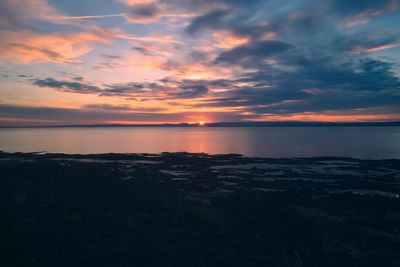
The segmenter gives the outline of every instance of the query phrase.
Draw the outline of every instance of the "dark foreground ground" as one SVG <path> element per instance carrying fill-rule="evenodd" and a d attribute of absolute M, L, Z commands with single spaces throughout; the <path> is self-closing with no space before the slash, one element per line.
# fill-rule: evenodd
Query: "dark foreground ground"
<path fill-rule="evenodd" d="M 124 155 L 118 154 L 84 155 L 0 153 L 0 243 L 0 266 L 215 266 L 400 266 L 400 160 L 369 161 L 344 158 L 269 159 L 246 158 L 235 155 L 214 155 L 178 153 L 155 155 L 140 154 Z"/>

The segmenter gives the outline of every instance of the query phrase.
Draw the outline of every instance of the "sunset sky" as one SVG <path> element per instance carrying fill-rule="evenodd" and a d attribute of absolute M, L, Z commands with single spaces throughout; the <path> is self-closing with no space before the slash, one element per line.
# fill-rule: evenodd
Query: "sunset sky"
<path fill-rule="evenodd" d="M 291 1 L 273 0 L 50 0 L 0 0 L 0 125 L 51 125 L 117 123 L 135 123 L 251 121 L 400 121 L 400 0 L 295 0 Z"/>

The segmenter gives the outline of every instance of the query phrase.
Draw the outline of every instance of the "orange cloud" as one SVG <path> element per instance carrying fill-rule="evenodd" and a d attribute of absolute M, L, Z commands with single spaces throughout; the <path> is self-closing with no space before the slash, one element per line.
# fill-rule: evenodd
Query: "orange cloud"
<path fill-rule="evenodd" d="M 76 59 L 92 50 L 91 43 L 106 43 L 110 44 L 112 40 L 110 37 L 99 32 L 88 32 L 65 34 L 42 34 L 29 31 L 14 32 L 4 31 L 0 33 L 0 57 L 1 57 L 9 61 L 20 63 L 43 62 L 68 63 L 79 63 Z"/>
<path fill-rule="evenodd" d="M 394 121 L 400 119 L 400 115 L 396 114 L 338 114 L 306 112 L 306 113 L 291 114 L 285 115 L 267 114 L 254 119 L 249 119 L 252 121 L 296 121 L 319 122 L 363 122 L 386 121 Z"/>
<path fill-rule="evenodd" d="M 222 30 L 224 31 L 217 31 L 213 33 L 213 42 L 212 44 L 214 47 L 226 49 L 231 49 L 237 46 L 242 45 L 243 45 L 249 42 L 249 38 L 247 37 L 239 37 L 235 35 L 228 31 Z"/>
<path fill-rule="evenodd" d="M 385 13 L 386 12 L 394 12 L 400 9 L 400 4 L 396 1 L 398 0 L 391 0 L 386 6 L 380 9 L 371 9 L 350 17 L 345 20 L 345 26 L 347 27 L 351 27 L 363 24 L 368 23 L 370 19 L 381 15 Z"/>
<path fill-rule="evenodd" d="M 377 52 L 388 49 L 394 48 L 400 46 L 397 44 L 384 44 L 386 45 L 381 45 L 373 47 L 365 47 L 359 46 L 354 48 L 353 51 L 356 53 L 366 53 Z"/>
<path fill-rule="evenodd" d="M 121 39 L 141 44 L 143 46 L 149 46 L 148 43 L 176 43 L 172 36 L 139 36 L 126 34 L 117 29 L 109 29 L 97 26 L 91 26 L 87 27 L 82 27 L 85 31 L 74 33 L 43 33 L 26 30 L 18 31 L 0 31 L 0 58 L 16 63 L 22 63 L 24 64 L 38 62 L 71 63 L 79 63 L 79 57 L 91 51 L 95 43 L 111 44 L 114 39 Z M 147 66 L 154 65 L 151 61 L 150 57 L 137 61 Z M 161 63 L 156 64 L 161 66 Z"/>

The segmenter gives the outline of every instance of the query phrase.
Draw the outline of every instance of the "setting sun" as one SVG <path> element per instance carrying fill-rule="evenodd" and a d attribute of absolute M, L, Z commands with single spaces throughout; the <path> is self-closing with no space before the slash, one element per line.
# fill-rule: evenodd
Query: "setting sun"
<path fill-rule="evenodd" d="M 205 124 L 205 122 L 204 121 L 200 121 L 198 122 L 199 126 L 204 126 Z"/>

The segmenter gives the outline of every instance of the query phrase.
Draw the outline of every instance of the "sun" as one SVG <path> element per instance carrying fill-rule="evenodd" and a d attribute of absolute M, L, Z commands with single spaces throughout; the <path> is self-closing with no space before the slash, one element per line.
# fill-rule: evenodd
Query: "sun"
<path fill-rule="evenodd" d="M 205 124 L 205 122 L 203 121 L 199 121 L 198 124 L 200 126 L 204 126 Z"/>

